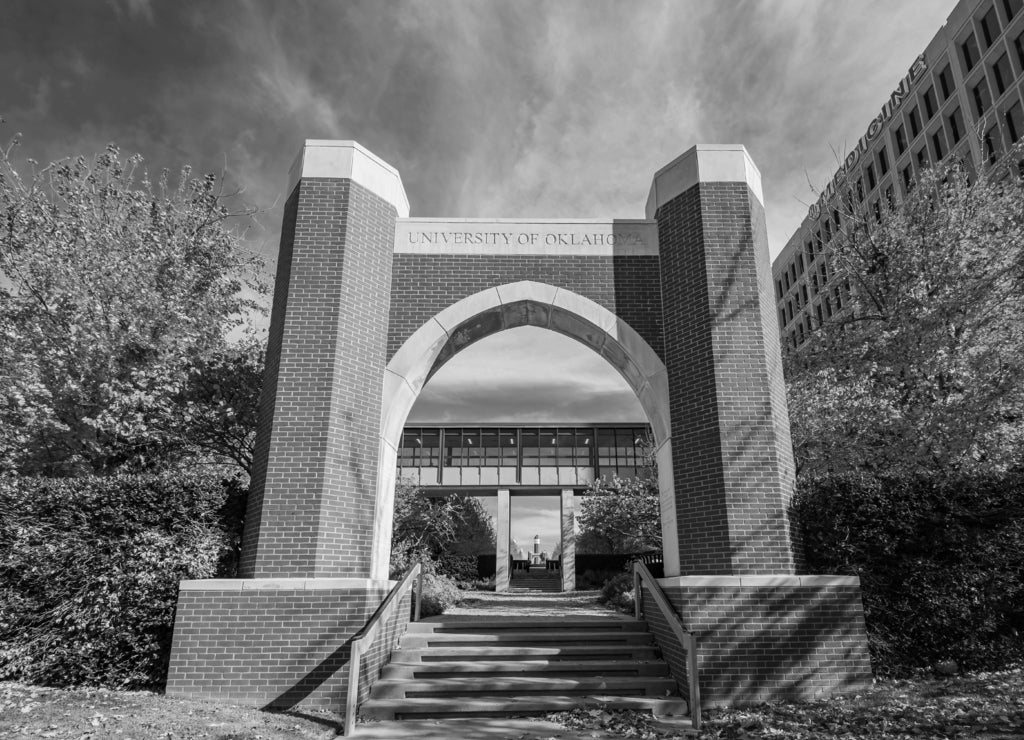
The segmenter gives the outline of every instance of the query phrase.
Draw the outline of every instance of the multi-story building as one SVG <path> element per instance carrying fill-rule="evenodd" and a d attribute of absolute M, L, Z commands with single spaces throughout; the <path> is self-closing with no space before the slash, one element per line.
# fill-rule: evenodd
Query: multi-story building
<path fill-rule="evenodd" d="M 975 169 L 997 163 L 1024 135 L 1024 0 L 961 0 L 924 51 L 915 60 L 856 145 L 846 158 L 772 265 L 782 345 L 798 346 L 813 328 L 843 309 L 849 287 L 842 277 L 830 274 L 826 258 L 830 240 L 843 226 L 842 195 L 852 200 L 852 207 L 879 221 L 886 206 L 899 201 L 909 190 L 918 172 L 930 164 L 954 155 Z"/>

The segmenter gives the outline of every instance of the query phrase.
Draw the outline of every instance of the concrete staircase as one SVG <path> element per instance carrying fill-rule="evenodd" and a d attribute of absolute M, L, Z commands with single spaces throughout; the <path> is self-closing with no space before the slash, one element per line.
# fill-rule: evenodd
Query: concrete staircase
<path fill-rule="evenodd" d="M 539 566 L 532 566 L 526 571 L 520 570 L 512 571 L 510 585 L 513 590 L 529 590 L 549 592 L 560 592 L 562 589 L 561 572 L 556 570 L 548 570 L 544 565 Z"/>
<path fill-rule="evenodd" d="M 401 719 L 451 717 L 502 717 L 558 711 L 599 704 L 610 709 L 652 709 L 656 715 L 683 715 L 688 710 L 644 622 L 615 619 L 522 618 L 501 620 L 455 620 L 412 623 L 359 713 L 374 719 Z"/>

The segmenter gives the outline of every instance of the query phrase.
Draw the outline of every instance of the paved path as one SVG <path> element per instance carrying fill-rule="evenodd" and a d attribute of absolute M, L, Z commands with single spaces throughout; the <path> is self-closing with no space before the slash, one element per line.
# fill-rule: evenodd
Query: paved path
<path fill-rule="evenodd" d="M 465 599 L 457 606 L 450 609 L 442 616 L 428 618 L 423 621 L 463 621 L 495 619 L 507 619 L 511 617 L 560 617 L 576 619 L 596 618 L 629 620 L 633 617 L 597 603 L 598 591 L 580 591 L 564 593 L 525 592 L 496 593 L 495 592 L 467 592 Z"/>

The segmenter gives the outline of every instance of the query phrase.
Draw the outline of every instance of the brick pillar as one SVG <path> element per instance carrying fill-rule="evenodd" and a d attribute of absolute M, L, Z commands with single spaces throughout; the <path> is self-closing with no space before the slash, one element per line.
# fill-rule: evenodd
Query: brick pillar
<path fill-rule="evenodd" d="M 674 486 L 675 524 L 664 527 L 667 574 L 659 583 L 687 629 L 699 633 L 699 668 L 702 702 L 708 705 L 740 704 L 788 698 L 802 699 L 863 689 L 871 680 L 858 578 L 795 575 L 800 559 L 790 531 L 789 514 L 794 472 L 759 173 L 742 146 L 696 146 L 655 174 L 646 214 L 658 222 L 671 437 L 671 450 L 659 450 L 659 479 L 668 471 Z M 654 632 L 677 676 L 688 669 L 679 648 L 656 615 L 650 615 Z M 673 544 L 678 544 L 679 570 L 671 573 Z"/>
<path fill-rule="evenodd" d="M 795 572 L 788 513 L 795 480 L 777 326 L 772 298 L 770 265 L 759 174 L 743 146 L 697 146 L 656 173 L 647 206 L 647 216 L 658 221 L 666 363 L 669 383 L 673 476 L 676 495 L 676 520 L 681 574 L 791 574 Z"/>
<path fill-rule="evenodd" d="M 242 551 L 241 575 L 248 578 L 369 576 L 373 540 L 382 381 L 385 363 L 395 219 L 409 213 L 398 172 L 354 142 L 307 141 L 292 173 L 292 188 L 285 209 L 253 476 Z"/>
<path fill-rule="evenodd" d="M 308 141 L 294 166 L 285 210 L 258 431 L 239 579 L 182 581 L 179 592 L 166 690 L 169 696 L 227 700 L 282 709 L 305 703 L 340 711 L 346 695 L 350 638 L 366 623 L 393 585 L 371 572 L 380 442 L 381 405 L 395 221 L 409 213 L 398 172 L 354 142 Z M 360 675 L 361 691 L 377 675 L 410 616 L 400 608 L 365 656 Z"/>

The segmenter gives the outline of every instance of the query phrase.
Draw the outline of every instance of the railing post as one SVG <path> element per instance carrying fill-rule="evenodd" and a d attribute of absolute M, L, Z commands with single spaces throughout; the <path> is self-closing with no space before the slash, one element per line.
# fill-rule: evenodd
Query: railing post
<path fill-rule="evenodd" d="M 691 722 L 694 730 L 699 730 L 701 725 L 700 695 L 698 669 L 698 651 L 697 638 L 694 633 L 690 633 L 687 653 L 688 663 L 687 670 L 688 678 Z"/>
<path fill-rule="evenodd" d="M 640 573 L 637 563 L 633 562 L 633 569 L 634 603 L 635 620 L 640 621 L 641 617 L 641 608 L 642 590 Z"/>
<path fill-rule="evenodd" d="M 359 678 L 362 648 L 361 640 L 357 639 L 351 643 L 348 682 L 344 721 L 344 736 L 351 736 L 354 730 L 358 705 Z"/>
<path fill-rule="evenodd" d="M 419 571 L 417 575 L 417 582 L 415 604 L 414 617 L 413 621 L 418 622 L 421 617 L 421 605 L 423 589 L 423 566 L 421 561 L 418 565 Z"/>

